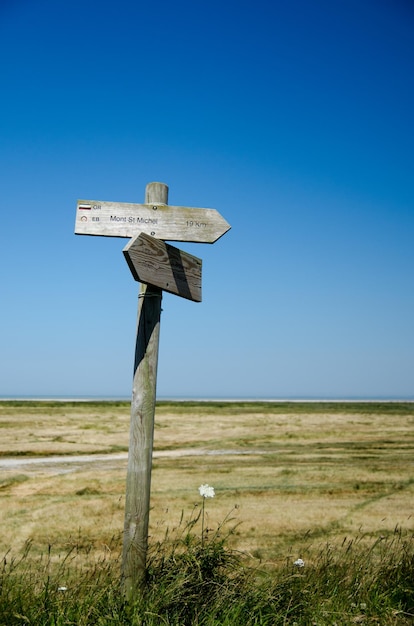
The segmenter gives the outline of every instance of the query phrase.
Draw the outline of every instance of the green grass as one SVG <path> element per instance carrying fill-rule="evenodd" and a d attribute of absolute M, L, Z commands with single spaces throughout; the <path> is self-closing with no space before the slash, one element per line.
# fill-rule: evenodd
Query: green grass
<path fill-rule="evenodd" d="M 190 413 L 195 409 L 207 414 L 213 414 L 219 412 L 227 415 L 249 413 L 255 411 L 264 414 L 284 414 L 288 413 L 297 414 L 338 413 L 345 412 L 349 414 L 364 415 L 374 415 L 378 413 L 394 415 L 413 414 L 414 402 L 396 402 L 321 401 L 310 402 L 274 401 L 209 401 L 189 400 L 185 401 L 163 400 L 158 400 L 156 405 L 159 409 L 182 414 Z M 79 411 L 128 409 L 130 403 L 126 401 L 98 401 L 89 400 L 84 402 L 74 401 L 32 400 L 0 400 L 0 415 L 2 406 L 6 409 L 14 408 L 19 410 L 24 409 L 26 413 L 59 409 L 65 408 L 69 411 L 74 410 Z"/>
<path fill-rule="evenodd" d="M 104 407 L 113 409 L 128 406 L 130 402 L 124 401 L 105 401 L 99 400 L 95 401 L 91 400 L 83 401 L 76 401 L 32 400 L 0 400 L 0 407 L 24 409 L 28 412 L 31 410 L 43 409 L 51 409 L 74 408 L 78 410 L 84 408 L 88 411 L 92 408 L 95 409 L 100 409 Z"/>
<path fill-rule="evenodd" d="M 196 409 L 208 414 L 219 412 L 227 415 L 249 413 L 253 411 L 263 414 L 301 414 L 342 413 L 361 415 L 374 415 L 378 413 L 397 415 L 413 414 L 414 402 L 342 402 L 338 401 L 332 402 L 310 402 L 236 401 L 232 402 L 226 401 L 157 401 L 157 407 L 173 412 L 184 414 Z"/>
<path fill-rule="evenodd" d="M 265 564 L 252 568 L 245 556 L 229 547 L 229 540 L 236 527 L 222 524 L 200 536 L 200 513 L 185 523 L 181 523 L 172 536 L 167 532 L 163 540 L 150 547 L 146 580 L 143 589 L 137 591 L 130 603 L 125 600 L 120 583 L 118 550 L 119 536 L 107 547 L 107 556 L 93 560 L 93 548 L 78 538 L 63 557 L 54 553 L 53 546 L 48 546 L 44 554 L 32 558 L 29 543 L 19 557 L 4 555 L 0 575 L 0 623 L 9 626 L 28 624 L 35 626 L 106 625 L 156 626 L 163 624 L 174 626 L 260 626 L 289 625 L 294 626 L 354 624 L 409 625 L 414 621 L 414 536 L 396 528 L 391 536 L 368 541 L 362 536 L 357 539 L 344 539 L 340 545 L 327 545 L 310 561 L 303 553 L 304 567 L 294 565 L 298 554 L 286 558 L 285 563 L 276 568 Z"/>

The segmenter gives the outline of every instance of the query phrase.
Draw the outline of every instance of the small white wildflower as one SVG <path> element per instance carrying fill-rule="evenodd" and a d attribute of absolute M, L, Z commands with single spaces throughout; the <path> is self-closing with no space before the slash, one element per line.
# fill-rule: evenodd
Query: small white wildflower
<path fill-rule="evenodd" d="M 60 586 L 59 588 L 58 586 L 58 591 L 63 591 L 61 592 L 67 591 L 67 587 L 65 586 Z"/>
<path fill-rule="evenodd" d="M 202 497 L 207 498 L 212 498 L 215 496 L 215 492 L 213 487 L 208 485 L 209 484 L 204 484 L 199 487 L 199 492 Z"/>
<path fill-rule="evenodd" d="M 305 564 L 304 561 L 300 558 L 293 563 L 293 565 L 300 568 L 304 567 Z"/>

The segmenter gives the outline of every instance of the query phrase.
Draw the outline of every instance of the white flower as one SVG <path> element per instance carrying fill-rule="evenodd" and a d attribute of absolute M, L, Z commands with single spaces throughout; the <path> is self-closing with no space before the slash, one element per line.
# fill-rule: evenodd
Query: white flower
<path fill-rule="evenodd" d="M 58 591 L 63 591 L 61 592 L 67 591 L 67 587 L 65 586 L 60 586 L 59 588 L 58 586 Z"/>
<path fill-rule="evenodd" d="M 215 496 L 215 492 L 213 487 L 208 485 L 209 484 L 204 484 L 199 487 L 199 492 L 202 497 L 207 498 L 212 498 Z"/>
<path fill-rule="evenodd" d="M 299 568 L 304 567 L 305 564 L 304 561 L 300 558 L 293 563 L 294 566 L 299 567 Z"/>

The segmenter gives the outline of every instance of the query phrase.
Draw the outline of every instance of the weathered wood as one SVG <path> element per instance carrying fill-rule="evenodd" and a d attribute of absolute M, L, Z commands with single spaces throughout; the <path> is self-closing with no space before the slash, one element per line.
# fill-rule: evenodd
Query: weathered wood
<path fill-rule="evenodd" d="M 131 410 L 130 437 L 127 476 L 123 550 L 121 572 L 121 579 L 126 597 L 131 601 L 136 591 L 140 588 L 145 580 L 148 537 L 153 439 L 160 322 L 162 290 L 156 286 L 142 284 L 139 296 L 138 317 Z M 146 195 L 150 202 L 167 202 L 168 194 L 168 186 L 155 183 L 147 186 Z"/>
<path fill-rule="evenodd" d="M 144 204 L 119 203 L 93 200 L 78 200 L 77 207 L 75 229 L 75 234 L 120 237 L 134 237 L 142 232 L 162 240 L 195 242 L 202 243 L 213 243 L 223 235 L 231 228 L 227 221 L 214 209 L 172 206 L 153 200 Z"/>
<path fill-rule="evenodd" d="M 168 186 L 162 183 L 151 183 L 146 187 L 145 204 L 118 203 L 90 200 L 77 201 L 75 234 L 135 238 L 125 249 L 127 261 L 135 278 L 142 282 L 139 296 L 138 317 L 131 411 L 130 440 L 127 476 L 123 550 L 121 570 L 123 588 L 128 599 L 132 600 L 145 579 L 149 515 L 154 422 L 162 289 L 196 301 L 201 301 L 201 260 L 157 240 L 184 241 L 206 243 L 213 243 L 231 228 L 224 218 L 214 209 L 201 209 L 189 207 L 168 206 Z"/>
<path fill-rule="evenodd" d="M 145 203 L 150 204 L 154 203 L 167 204 L 168 202 L 168 194 L 169 188 L 165 183 L 157 182 L 151 182 L 146 185 L 145 194 Z"/>
<path fill-rule="evenodd" d="M 166 291 L 193 301 L 201 302 L 201 283 L 202 263 L 200 259 L 149 235 L 142 233 L 127 244 L 123 252 L 135 280 L 157 286 Z"/>

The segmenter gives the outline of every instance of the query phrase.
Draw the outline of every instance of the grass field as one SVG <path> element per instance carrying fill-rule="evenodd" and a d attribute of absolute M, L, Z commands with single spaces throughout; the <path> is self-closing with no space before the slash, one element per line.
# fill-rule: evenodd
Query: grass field
<path fill-rule="evenodd" d="M 0 402 L 0 552 L 4 555 L 0 583 L 0 623 L 44 626 L 104 624 L 248 625 L 411 624 L 414 618 L 414 553 L 412 508 L 414 485 L 414 403 L 376 403 L 158 402 L 156 413 L 150 528 L 150 555 L 146 596 L 131 607 L 125 604 L 119 592 L 119 555 L 122 542 L 130 406 L 119 402 L 4 402 Z M 216 496 L 205 501 L 207 537 L 200 545 L 201 525 L 190 523 L 200 514 L 199 486 L 205 482 L 215 487 Z M 296 560 L 303 559 L 307 567 L 295 569 Z"/>
<path fill-rule="evenodd" d="M 354 536 L 375 537 L 391 534 L 396 527 L 413 529 L 414 473 L 414 405 L 409 403 L 281 403 L 159 402 L 156 409 L 154 456 L 152 484 L 151 538 L 158 538 L 169 528 L 176 526 L 182 514 L 190 516 L 195 504 L 199 503 L 198 486 L 205 482 L 215 487 L 216 497 L 208 503 L 208 522 L 213 528 L 232 510 L 240 523 L 233 539 L 235 546 L 257 558 L 275 563 L 284 561 L 288 554 L 310 556 L 314 548 L 322 543 Z M 100 549 L 122 535 L 129 425 L 129 407 L 127 403 L 0 402 L 0 464 L 1 523 L 0 550 L 20 550 L 28 538 L 38 548 L 46 544 L 64 546 L 79 539 Z M 40 462 L 57 455 L 93 455 L 94 461 L 23 464 L 36 456 Z M 6 467 L 1 463 L 15 457 L 22 465 Z"/>

